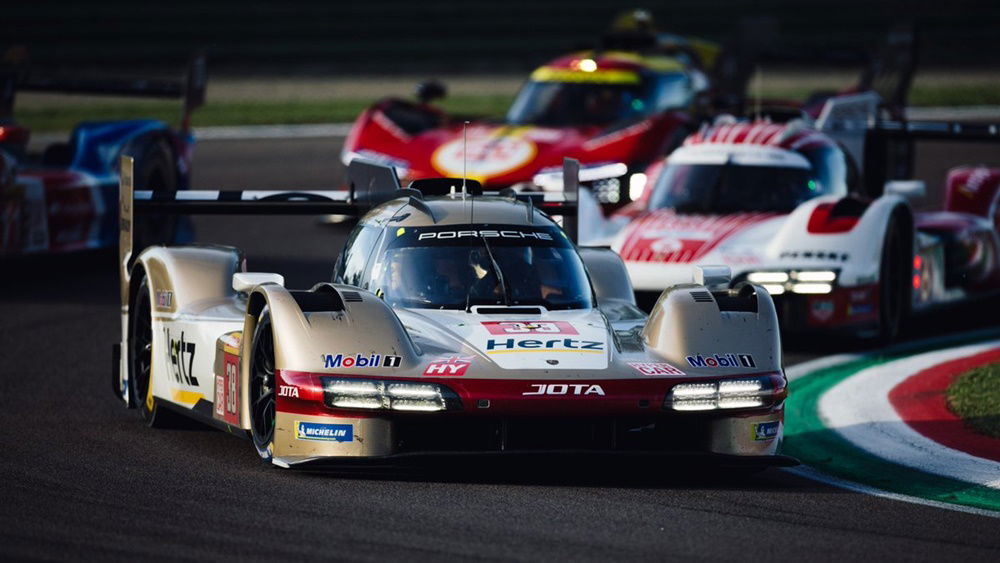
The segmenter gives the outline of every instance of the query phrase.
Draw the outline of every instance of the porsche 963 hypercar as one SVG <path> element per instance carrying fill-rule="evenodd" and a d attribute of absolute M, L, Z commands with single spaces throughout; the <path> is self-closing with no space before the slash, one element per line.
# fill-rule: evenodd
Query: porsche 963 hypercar
<path fill-rule="evenodd" d="M 720 119 L 692 135 L 649 176 L 656 178 L 643 196 L 603 225 L 591 221 L 585 232 L 598 234 L 589 243 L 609 245 L 622 255 L 641 305 L 649 307 L 664 288 L 682 279 L 693 264 L 726 264 L 733 270 L 733 286 L 745 280 L 763 285 L 777 301 L 783 330 L 799 332 L 840 332 L 892 340 L 909 315 L 1000 292 L 1000 247 L 998 209 L 1000 182 L 996 169 L 981 167 L 955 169 L 947 179 L 943 209 L 923 210 L 911 203 L 925 194 L 924 182 L 909 180 L 915 140 L 1000 141 L 1000 129 L 996 125 L 869 121 L 879 101 L 873 92 L 833 98 L 816 122 L 806 117 L 782 123 L 763 120 Z"/>
<path fill-rule="evenodd" d="M 561 215 L 570 226 L 575 204 L 563 194 L 483 193 L 478 183 L 452 179 L 422 180 L 400 189 L 393 169 L 359 161 L 350 163 L 351 190 L 344 192 L 137 192 L 133 201 L 129 160 L 122 164 L 121 343 L 113 390 L 151 426 L 162 425 L 169 414 L 179 413 L 248 437 L 263 460 L 284 467 L 320 462 L 396 461 L 431 452 L 494 455 L 579 451 L 637 455 L 686 454 L 726 464 L 779 465 L 795 462 L 779 454 L 786 389 L 773 302 L 762 287 L 747 283 L 728 290 L 728 269 L 703 267 L 690 279 L 666 289 L 650 317 L 637 310 L 622 261 L 608 249 L 580 249 L 549 215 Z M 157 246 L 131 251 L 130 232 L 149 212 L 193 213 L 333 213 L 362 215 L 336 264 L 335 279 L 304 290 L 287 289 L 278 273 L 247 272 L 239 249 L 215 246 Z M 567 183 L 575 183 L 578 168 L 567 166 Z"/>

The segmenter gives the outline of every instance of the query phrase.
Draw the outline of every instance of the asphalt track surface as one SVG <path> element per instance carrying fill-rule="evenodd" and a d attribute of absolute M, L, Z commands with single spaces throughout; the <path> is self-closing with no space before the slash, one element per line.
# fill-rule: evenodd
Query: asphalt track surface
<path fill-rule="evenodd" d="M 759 559 L 862 560 L 999 560 L 1000 526 L 997 519 L 895 501 L 833 488 L 776 469 L 742 479 L 674 466 L 643 468 L 631 463 L 439 468 L 441 472 L 376 475 L 315 474 L 280 470 L 261 464 L 249 442 L 205 427 L 151 431 L 113 398 L 110 391 L 111 345 L 119 336 L 116 270 L 111 252 L 0 262 L 0 428 L 0 560 L 159 560 L 451 559 L 588 560 Z M 196 188 L 330 187 L 339 184 L 338 139 L 204 142 L 196 148 Z M 346 230 L 301 217 L 256 219 L 198 218 L 199 240 L 240 245 L 247 250 L 250 269 L 283 272 L 292 288 L 327 279 Z M 913 323 L 909 339 L 995 323 L 996 303 Z M 827 341 L 820 344 L 805 342 L 785 357 L 789 364 L 826 353 L 857 349 L 857 343 Z M 963 151 L 963 160 L 996 162 L 995 154 Z M 923 163 L 923 167 L 944 169 L 951 154 Z"/>

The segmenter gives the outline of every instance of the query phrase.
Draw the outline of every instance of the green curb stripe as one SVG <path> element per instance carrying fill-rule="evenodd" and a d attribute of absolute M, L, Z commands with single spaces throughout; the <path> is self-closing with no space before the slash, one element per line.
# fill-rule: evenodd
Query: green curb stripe
<path fill-rule="evenodd" d="M 994 489 L 928 473 L 887 461 L 858 448 L 834 431 L 825 427 L 818 415 L 818 402 L 825 392 L 842 381 L 860 371 L 873 366 L 942 347 L 939 340 L 936 345 L 919 347 L 908 346 L 893 353 L 866 357 L 828 368 L 821 369 L 790 384 L 790 397 L 786 405 L 786 420 L 783 453 L 797 457 L 804 463 L 817 468 L 830 475 L 864 484 L 888 491 L 938 501 L 991 510 L 1000 511 L 1000 491 Z"/>

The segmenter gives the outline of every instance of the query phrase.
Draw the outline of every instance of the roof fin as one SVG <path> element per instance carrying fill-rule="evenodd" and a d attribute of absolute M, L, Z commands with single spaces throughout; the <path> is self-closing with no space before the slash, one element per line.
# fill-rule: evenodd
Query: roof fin
<path fill-rule="evenodd" d="M 437 219 L 434 214 L 432 208 L 423 200 L 417 198 L 411 195 L 408 201 L 408 205 L 424 213 L 430 217 L 433 223 L 437 223 Z"/>

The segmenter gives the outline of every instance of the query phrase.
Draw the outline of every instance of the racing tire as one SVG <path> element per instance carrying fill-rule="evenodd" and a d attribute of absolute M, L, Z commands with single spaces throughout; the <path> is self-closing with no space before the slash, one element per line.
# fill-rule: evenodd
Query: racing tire
<path fill-rule="evenodd" d="M 268 308 L 266 306 L 261 312 L 253 335 L 250 358 L 248 390 L 250 417 L 250 431 L 251 439 L 258 454 L 265 463 L 271 463 L 273 456 L 276 399 L 275 388 L 275 361 L 273 331 Z"/>
<path fill-rule="evenodd" d="M 179 184 L 179 175 L 172 157 L 173 152 L 164 138 L 152 138 L 140 143 L 133 149 L 127 152 L 133 153 L 136 165 L 134 185 L 139 190 L 151 190 L 167 192 L 177 191 Z M 136 226 L 134 247 L 138 252 L 149 246 L 174 242 L 179 226 L 179 220 L 177 216 L 166 214 L 158 214 L 145 217 Z"/>
<path fill-rule="evenodd" d="M 906 238 L 901 229 L 901 222 L 895 214 L 888 223 L 882 249 L 879 282 L 879 302 L 878 341 L 887 344 L 893 342 L 899 335 L 902 326 L 908 314 L 910 294 L 910 279 L 906 272 L 906 268 L 911 262 L 910 251 L 906 246 Z"/>
<path fill-rule="evenodd" d="M 143 422 L 151 428 L 174 428 L 180 423 L 179 415 L 163 407 L 151 392 L 153 359 L 154 355 L 153 345 L 152 308 L 147 279 L 144 273 L 129 310 L 128 325 L 128 364 L 130 404 L 135 405 Z"/>

